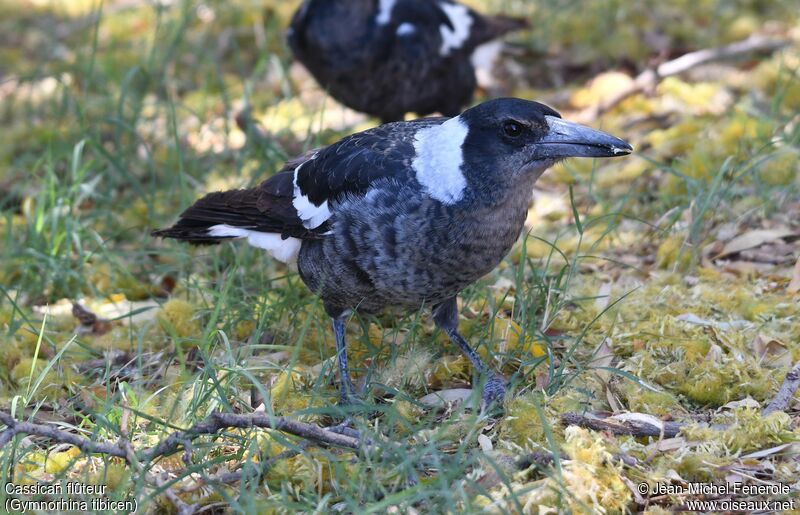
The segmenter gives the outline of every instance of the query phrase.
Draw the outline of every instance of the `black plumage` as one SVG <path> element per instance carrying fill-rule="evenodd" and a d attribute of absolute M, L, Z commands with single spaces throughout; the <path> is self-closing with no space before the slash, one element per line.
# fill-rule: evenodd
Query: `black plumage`
<path fill-rule="evenodd" d="M 390 305 L 414 311 L 424 306 L 432 307 L 435 321 L 463 351 L 480 373 L 489 377 L 483 395 L 488 402 L 504 394 L 504 384 L 476 355 L 457 331 L 456 294 L 496 267 L 520 235 L 536 179 L 552 164 L 567 157 L 610 157 L 629 154 L 631 146 L 610 135 L 562 120 L 556 112 L 542 104 L 516 99 L 497 99 L 477 106 L 456 117 L 390 123 L 349 137 L 290 163 L 284 170 L 255 188 L 210 194 L 185 211 L 174 226 L 153 234 L 202 244 L 242 237 L 285 261 L 296 261 L 302 281 L 321 298 L 334 324 L 344 399 L 353 394 L 347 368 L 344 334 L 345 318 L 354 310 L 375 313 Z"/>
<path fill-rule="evenodd" d="M 525 20 L 503 16 L 485 16 L 450 0 L 306 0 L 295 14 L 289 30 L 288 41 L 295 57 L 306 66 L 318 82 L 335 98 L 349 107 L 378 117 L 385 122 L 401 120 L 408 111 L 423 115 L 436 112 L 452 117 L 471 101 L 476 85 L 475 69 L 470 59 L 477 48 L 509 32 L 526 27 Z"/>

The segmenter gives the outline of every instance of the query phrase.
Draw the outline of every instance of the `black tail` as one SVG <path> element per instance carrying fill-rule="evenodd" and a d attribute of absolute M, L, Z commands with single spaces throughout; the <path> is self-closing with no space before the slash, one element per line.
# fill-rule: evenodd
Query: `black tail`
<path fill-rule="evenodd" d="M 226 224 L 237 226 L 246 226 L 241 213 L 237 212 L 238 205 L 242 209 L 245 203 L 241 202 L 251 190 L 232 190 L 234 191 L 218 192 L 209 194 L 199 200 L 182 213 L 179 220 L 171 227 L 152 231 L 150 236 L 175 239 L 193 244 L 216 244 L 231 238 L 227 237 L 212 236 L 210 232 L 211 228 L 217 225 Z"/>
<path fill-rule="evenodd" d="M 196 202 L 182 213 L 179 220 L 172 227 L 155 230 L 150 234 L 155 237 L 170 238 L 197 244 L 215 244 L 227 240 L 243 236 L 237 233 L 241 229 L 258 232 L 279 234 L 284 237 L 313 238 L 321 236 L 304 227 L 293 205 L 293 172 L 289 170 L 281 172 L 254 188 L 210 193 Z M 319 232 L 325 231 L 321 226 Z"/>

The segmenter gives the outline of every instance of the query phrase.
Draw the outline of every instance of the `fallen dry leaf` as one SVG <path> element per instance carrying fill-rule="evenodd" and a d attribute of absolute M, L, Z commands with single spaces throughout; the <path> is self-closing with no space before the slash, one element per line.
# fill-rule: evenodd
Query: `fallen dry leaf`
<path fill-rule="evenodd" d="M 78 303 L 72 303 L 72 315 L 79 320 L 79 325 L 76 329 L 77 334 L 90 334 L 95 336 L 99 336 L 108 333 L 112 328 L 112 324 L 107 320 L 100 318 L 94 313 L 85 308 Z"/>
<path fill-rule="evenodd" d="M 791 294 L 795 294 L 800 292 L 800 257 L 799 257 L 794 267 L 793 275 L 791 280 L 787 288 L 787 292 Z"/>
<path fill-rule="evenodd" d="M 760 403 L 748 396 L 744 399 L 729 402 L 720 407 L 724 409 L 749 408 L 757 409 L 761 407 Z"/>
<path fill-rule="evenodd" d="M 790 368 L 793 364 L 793 357 L 786 344 L 776 339 L 766 336 L 762 334 L 758 334 L 751 344 L 752 349 L 765 366 L 776 368 Z"/>
<path fill-rule="evenodd" d="M 458 388 L 433 392 L 424 396 L 419 399 L 419 402 L 427 406 L 438 408 L 447 406 L 449 404 L 455 404 L 462 403 L 472 395 L 472 389 Z"/>
<path fill-rule="evenodd" d="M 726 243 L 723 249 L 714 259 L 717 259 L 741 252 L 741 251 L 758 247 L 765 243 L 771 242 L 791 236 L 798 236 L 798 231 L 786 228 L 778 228 L 776 229 L 760 229 L 752 230 L 734 238 Z"/>

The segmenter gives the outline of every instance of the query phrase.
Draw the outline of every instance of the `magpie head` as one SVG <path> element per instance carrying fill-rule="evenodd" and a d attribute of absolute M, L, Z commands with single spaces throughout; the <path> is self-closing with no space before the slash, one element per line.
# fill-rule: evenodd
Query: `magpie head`
<path fill-rule="evenodd" d="M 623 140 L 591 128 L 563 120 L 558 112 L 541 103 L 513 98 L 501 98 L 482 103 L 466 111 L 459 117 L 469 130 L 463 145 L 464 159 L 467 169 L 472 168 L 476 173 L 508 175 L 538 175 L 557 161 L 571 157 L 616 157 L 630 154 L 633 148 Z"/>

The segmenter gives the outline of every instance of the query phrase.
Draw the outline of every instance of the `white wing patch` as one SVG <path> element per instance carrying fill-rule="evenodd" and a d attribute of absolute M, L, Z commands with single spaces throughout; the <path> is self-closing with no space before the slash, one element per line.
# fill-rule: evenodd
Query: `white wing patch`
<path fill-rule="evenodd" d="M 440 25 L 440 31 L 442 38 L 442 44 L 440 48 L 440 55 L 445 56 L 449 55 L 451 51 L 460 48 L 468 39 L 470 35 L 470 29 L 473 23 L 473 20 L 467 7 L 459 4 L 441 3 L 439 5 L 448 17 L 453 28 L 446 25 Z"/>
<path fill-rule="evenodd" d="M 416 31 L 416 27 L 410 23 L 406 22 L 399 25 L 395 33 L 399 36 L 405 36 L 414 34 Z"/>
<path fill-rule="evenodd" d="M 391 14 L 395 4 L 397 0 L 379 0 L 379 9 L 378 14 L 376 18 L 376 22 L 380 25 L 386 25 L 390 23 L 391 19 Z"/>
<path fill-rule="evenodd" d="M 313 229 L 318 227 L 324 223 L 331 215 L 327 201 L 318 206 L 313 203 L 307 196 L 303 194 L 297 183 L 298 174 L 300 170 L 308 161 L 295 168 L 294 176 L 293 205 L 297 212 L 299 217 L 303 222 L 304 227 L 308 229 Z M 313 156 L 309 161 L 314 159 Z"/>
<path fill-rule="evenodd" d="M 467 125 L 458 117 L 454 117 L 440 125 L 419 130 L 415 136 L 414 148 L 417 154 L 411 164 L 417 179 L 432 197 L 446 204 L 453 204 L 462 199 L 467 183 L 461 169 L 464 161 L 462 148 L 469 131 Z"/>
<path fill-rule="evenodd" d="M 497 82 L 494 77 L 493 72 L 497 61 L 503 49 L 503 45 L 502 41 L 493 41 L 477 47 L 471 57 L 471 62 L 476 72 L 476 76 L 478 85 L 484 88 L 489 89 L 496 86 Z"/>
<path fill-rule="evenodd" d="M 232 226 L 225 224 L 221 224 L 210 227 L 207 231 L 210 237 L 246 238 L 249 244 L 252 246 L 264 249 L 276 259 L 285 263 L 296 263 L 302 242 L 300 239 L 290 237 L 284 240 L 279 234 L 254 231 L 245 228 Z"/>

